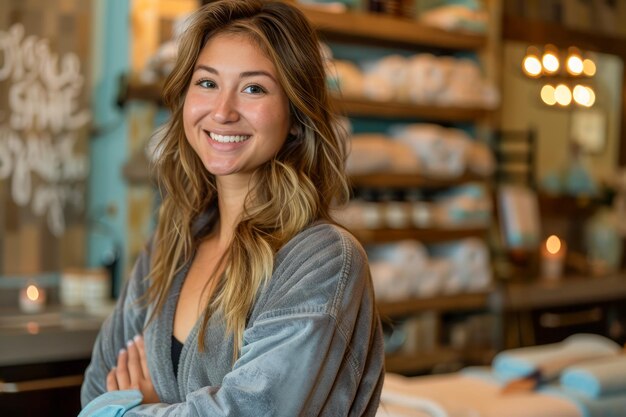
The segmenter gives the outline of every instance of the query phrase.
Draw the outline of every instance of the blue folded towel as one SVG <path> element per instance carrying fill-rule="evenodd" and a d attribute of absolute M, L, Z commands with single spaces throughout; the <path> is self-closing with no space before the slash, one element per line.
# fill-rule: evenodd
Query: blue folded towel
<path fill-rule="evenodd" d="M 587 360 L 617 355 L 621 348 L 618 344 L 609 339 L 602 336 L 591 334 L 575 334 L 558 343 L 507 350 L 497 354 L 492 363 L 493 371 L 498 380 L 506 381 L 526 377 L 532 374 L 539 372 L 544 379 L 550 379 L 558 376 L 562 370 L 571 365 Z"/>
<path fill-rule="evenodd" d="M 560 384 L 564 387 L 574 390 L 590 398 L 599 398 L 608 395 L 619 394 L 626 395 L 626 355 L 619 355 L 614 357 L 610 357 L 582 363 L 566 368 L 563 372 L 560 378 Z"/>
<path fill-rule="evenodd" d="M 139 390 L 122 390 L 118 391 L 112 391 L 101 395 L 90 402 L 80 413 L 78 417 L 122 417 L 125 412 L 139 405 L 143 400 L 143 396 Z"/>

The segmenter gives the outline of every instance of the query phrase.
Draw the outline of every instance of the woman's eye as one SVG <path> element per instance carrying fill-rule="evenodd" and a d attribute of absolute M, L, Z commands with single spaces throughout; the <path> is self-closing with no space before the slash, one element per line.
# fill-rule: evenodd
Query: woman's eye
<path fill-rule="evenodd" d="M 252 94 L 262 94 L 266 92 L 261 86 L 257 85 L 248 85 L 244 90 L 244 92 Z"/>
<path fill-rule="evenodd" d="M 203 79 L 198 81 L 195 84 L 203 88 L 215 88 L 216 83 L 210 80 Z"/>

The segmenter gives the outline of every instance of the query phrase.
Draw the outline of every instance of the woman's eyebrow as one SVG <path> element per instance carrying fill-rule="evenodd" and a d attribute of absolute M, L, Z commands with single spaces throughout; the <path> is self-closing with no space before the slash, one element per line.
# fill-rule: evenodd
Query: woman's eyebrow
<path fill-rule="evenodd" d="M 256 76 L 265 76 L 271 79 L 272 81 L 277 82 L 273 75 L 266 71 L 260 70 L 255 70 L 253 71 L 245 71 L 240 74 L 240 78 L 244 78 Z M 212 67 L 200 64 L 195 67 L 194 72 L 199 70 L 203 70 L 216 75 L 219 75 L 219 71 Z"/>

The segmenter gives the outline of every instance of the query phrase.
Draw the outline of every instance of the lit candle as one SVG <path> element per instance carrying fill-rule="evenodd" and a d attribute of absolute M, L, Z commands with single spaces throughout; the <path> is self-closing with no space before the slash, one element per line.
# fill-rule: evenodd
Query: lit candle
<path fill-rule="evenodd" d="M 46 293 L 44 289 L 37 286 L 33 284 L 29 284 L 26 288 L 24 288 L 20 291 L 19 302 L 20 309 L 24 312 L 29 313 L 34 313 L 42 311 L 44 309 L 46 301 Z"/>
<path fill-rule="evenodd" d="M 541 273 L 542 277 L 552 279 L 558 279 L 562 274 L 567 248 L 565 242 L 560 239 L 555 235 L 551 235 L 546 240 L 542 246 L 541 251 Z"/>

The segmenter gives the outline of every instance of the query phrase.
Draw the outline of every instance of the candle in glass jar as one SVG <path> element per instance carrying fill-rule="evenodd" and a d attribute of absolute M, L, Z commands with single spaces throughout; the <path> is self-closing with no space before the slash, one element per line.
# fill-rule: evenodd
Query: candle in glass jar
<path fill-rule="evenodd" d="M 541 247 L 541 273 L 542 277 L 550 279 L 557 279 L 562 275 L 567 249 L 565 242 L 560 239 L 555 235 L 549 236 Z"/>
<path fill-rule="evenodd" d="M 27 287 L 20 290 L 19 299 L 19 304 L 20 308 L 23 312 L 30 313 L 34 313 L 42 311 L 44 309 L 46 301 L 46 293 L 44 289 L 33 284 L 29 284 Z"/>

